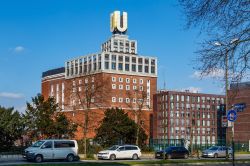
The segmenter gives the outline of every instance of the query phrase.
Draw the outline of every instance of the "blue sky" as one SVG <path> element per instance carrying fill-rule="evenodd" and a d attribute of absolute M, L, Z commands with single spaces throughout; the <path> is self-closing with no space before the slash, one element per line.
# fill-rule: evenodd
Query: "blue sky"
<path fill-rule="evenodd" d="M 30 103 L 31 97 L 41 92 L 41 75 L 43 71 L 63 66 L 65 61 L 71 58 L 91 53 L 99 52 L 101 44 L 110 37 L 111 33 L 109 29 L 109 25 L 110 13 L 116 10 L 124 11 L 128 12 L 128 34 L 130 38 L 138 41 L 138 54 L 158 57 L 158 89 L 163 88 L 163 84 L 165 79 L 167 89 L 180 90 L 191 88 L 196 89 L 203 93 L 211 93 L 222 94 L 222 82 L 209 78 L 201 80 L 196 77 L 197 73 L 193 68 L 194 66 L 193 61 L 196 55 L 194 53 L 198 48 L 198 44 L 203 37 L 199 35 L 199 29 L 194 29 L 184 30 L 185 20 L 180 8 L 175 0 L 103 0 L 37 0 L 39 1 L 29 0 L 22 1 L 16 0 L 0 1 L 0 79 L 0 105 L 8 107 L 13 106 L 20 111 L 24 111 L 27 100 Z"/>

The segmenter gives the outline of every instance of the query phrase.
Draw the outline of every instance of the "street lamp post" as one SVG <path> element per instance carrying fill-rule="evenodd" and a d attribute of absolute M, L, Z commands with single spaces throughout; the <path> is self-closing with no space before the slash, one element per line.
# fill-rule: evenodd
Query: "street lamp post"
<path fill-rule="evenodd" d="M 226 47 L 225 58 L 225 110 L 228 111 L 227 108 L 228 110 L 228 59 L 229 61 L 228 55 L 229 51 L 228 46 L 231 44 L 235 43 L 240 39 L 236 38 L 234 39 L 232 39 L 228 45 L 224 44 L 220 42 L 215 42 L 215 45 L 218 46 L 224 46 Z M 234 122 L 231 122 L 232 128 L 232 134 L 231 138 L 232 144 L 232 149 L 233 153 L 232 156 L 232 160 L 233 166 L 235 166 L 234 161 Z M 225 154 L 228 155 L 228 154 L 229 153 Z"/>

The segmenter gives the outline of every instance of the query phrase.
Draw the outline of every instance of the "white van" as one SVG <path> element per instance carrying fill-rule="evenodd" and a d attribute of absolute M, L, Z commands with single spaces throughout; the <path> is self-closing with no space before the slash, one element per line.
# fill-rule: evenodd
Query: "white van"
<path fill-rule="evenodd" d="M 27 159 L 28 160 L 32 160 L 36 162 L 41 162 L 44 160 L 61 159 L 65 159 L 70 162 L 75 160 L 78 159 L 79 159 L 78 154 L 78 145 L 76 140 L 71 140 L 53 139 L 50 139 L 46 140 L 41 140 L 36 142 L 31 146 L 26 149 L 25 149 L 23 157 Z"/>

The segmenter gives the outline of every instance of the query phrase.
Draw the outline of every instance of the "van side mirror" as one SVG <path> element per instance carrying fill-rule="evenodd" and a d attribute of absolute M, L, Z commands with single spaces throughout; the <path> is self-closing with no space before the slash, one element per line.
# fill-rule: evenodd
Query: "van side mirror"
<path fill-rule="evenodd" d="M 45 149 L 46 147 L 47 146 L 43 145 L 42 144 L 41 149 Z"/>
<path fill-rule="evenodd" d="M 119 152 L 122 150 L 118 149 L 116 150 Z"/>

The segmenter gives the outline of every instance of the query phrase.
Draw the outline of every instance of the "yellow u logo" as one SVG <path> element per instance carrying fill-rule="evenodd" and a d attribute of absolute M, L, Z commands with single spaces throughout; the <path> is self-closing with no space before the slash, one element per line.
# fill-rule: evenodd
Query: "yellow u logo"
<path fill-rule="evenodd" d="M 114 33 L 120 32 L 121 33 L 125 32 L 127 29 L 127 12 L 123 12 L 121 17 L 120 12 L 121 11 L 113 11 L 115 12 L 111 13 L 110 18 L 110 31 Z"/>

